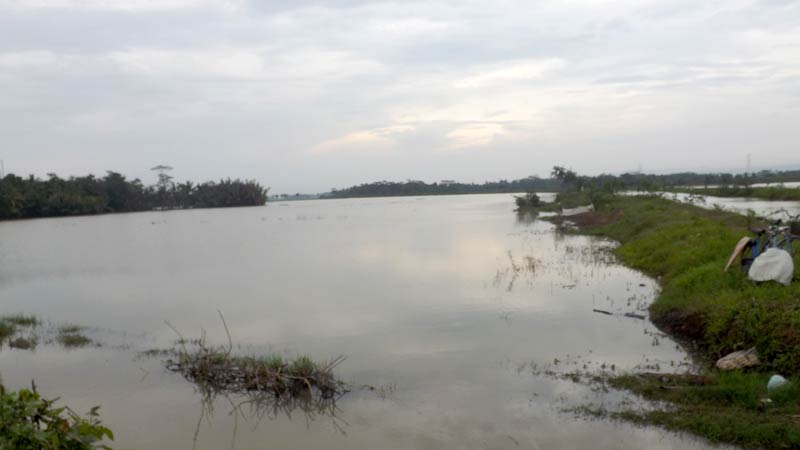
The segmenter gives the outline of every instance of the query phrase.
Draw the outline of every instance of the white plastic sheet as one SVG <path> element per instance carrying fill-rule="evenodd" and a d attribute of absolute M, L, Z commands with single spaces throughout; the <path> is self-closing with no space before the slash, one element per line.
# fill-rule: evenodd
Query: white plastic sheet
<path fill-rule="evenodd" d="M 775 248 L 769 248 L 763 253 L 756 257 L 751 266 L 748 272 L 749 278 L 757 282 L 773 280 L 787 286 L 790 284 L 793 276 L 794 268 L 793 260 L 789 253 L 784 250 Z"/>

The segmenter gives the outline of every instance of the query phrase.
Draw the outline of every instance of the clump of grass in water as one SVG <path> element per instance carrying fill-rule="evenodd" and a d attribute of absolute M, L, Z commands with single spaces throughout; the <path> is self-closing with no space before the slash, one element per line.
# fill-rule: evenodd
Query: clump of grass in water
<path fill-rule="evenodd" d="M 12 336 L 16 333 L 16 326 L 12 323 L 5 320 L 0 320 L 0 341 L 4 341 Z"/>
<path fill-rule="evenodd" d="M 35 348 L 37 344 L 37 339 L 34 337 L 24 338 L 26 337 L 19 337 L 9 341 L 9 347 L 11 348 L 23 350 L 31 350 Z"/>
<path fill-rule="evenodd" d="M 4 341 L 13 337 L 21 327 L 34 327 L 40 324 L 40 322 L 35 316 L 31 315 L 16 314 L 14 315 L 8 315 L 0 317 L 0 342 Z"/>
<path fill-rule="evenodd" d="M 63 346 L 70 348 L 83 347 L 92 343 L 91 339 L 80 333 L 83 327 L 76 325 L 64 325 L 59 328 L 59 333 L 56 339 Z"/>
<path fill-rule="evenodd" d="M 62 334 L 74 334 L 78 333 L 84 329 L 84 327 L 77 325 L 72 324 L 69 324 L 59 327 L 59 332 Z"/>
<path fill-rule="evenodd" d="M 346 385 L 334 376 L 333 369 L 345 359 L 341 356 L 327 363 L 317 363 L 307 356 L 301 356 L 293 360 L 288 360 L 278 355 L 270 355 L 262 357 L 233 355 L 231 351 L 233 346 L 228 332 L 229 343 L 227 347 L 208 347 L 204 338 L 198 339 L 192 347 L 188 347 L 184 344 L 186 340 L 181 337 L 181 347 L 175 350 L 176 358 L 165 361 L 168 370 L 179 373 L 197 385 L 205 393 L 243 394 L 254 393 L 270 393 L 281 400 L 307 396 L 318 396 L 323 399 L 333 399 L 347 392 Z"/>
<path fill-rule="evenodd" d="M 344 392 L 344 385 L 335 378 L 331 370 L 344 359 L 340 357 L 326 364 L 318 364 L 305 355 L 292 360 L 285 360 L 279 356 L 258 357 L 233 355 L 223 349 L 208 348 L 203 344 L 194 349 L 178 350 L 176 359 L 167 360 L 167 369 L 180 373 L 186 378 L 207 390 L 231 393 L 242 393 L 254 391 L 270 392 L 278 396 L 293 396 L 318 393 L 322 398 L 332 398 Z"/>
<path fill-rule="evenodd" d="M 18 314 L 3 316 L 1 320 L 12 324 L 17 326 L 24 327 L 34 327 L 38 326 L 41 322 L 36 316 L 30 315 Z"/>

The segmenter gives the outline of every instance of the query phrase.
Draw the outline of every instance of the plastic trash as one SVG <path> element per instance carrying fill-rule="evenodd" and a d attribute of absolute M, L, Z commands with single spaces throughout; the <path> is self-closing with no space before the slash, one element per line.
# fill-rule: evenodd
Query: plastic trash
<path fill-rule="evenodd" d="M 794 263 L 792 258 L 789 253 L 783 250 L 775 248 L 769 248 L 763 253 L 756 257 L 751 266 L 748 272 L 748 277 L 752 280 L 757 282 L 774 280 L 788 287 L 791 282 L 794 270 Z"/>
<path fill-rule="evenodd" d="M 772 392 L 775 390 L 787 385 L 789 382 L 785 378 L 777 374 L 772 376 L 769 380 L 767 384 L 767 388 L 768 392 Z"/>

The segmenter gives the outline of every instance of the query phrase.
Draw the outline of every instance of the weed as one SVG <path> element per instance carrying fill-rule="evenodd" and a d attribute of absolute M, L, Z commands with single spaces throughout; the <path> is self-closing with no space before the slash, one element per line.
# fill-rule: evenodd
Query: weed
<path fill-rule="evenodd" d="M 21 337 L 17 338 L 9 341 L 9 347 L 17 349 L 26 350 L 30 350 L 35 348 L 37 344 L 37 340 L 33 337 L 27 338 Z"/>
<path fill-rule="evenodd" d="M 57 408 L 53 406 L 55 400 L 48 400 L 41 397 L 36 390 L 35 384 L 30 390 L 24 389 L 17 392 L 6 391 L 0 384 L 0 448 L 5 449 L 31 450 L 54 449 L 89 450 L 102 448 L 110 450 L 109 446 L 101 445 L 103 439 L 113 439 L 113 433 L 101 423 L 98 417 L 98 407 L 92 408 L 86 418 L 81 417 L 68 408 L 63 407 Z"/>
<path fill-rule="evenodd" d="M 78 333 L 84 329 L 82 326 L 73 324 L 67 324 L 59 327 L 59 332 L 62 334 L 73 334 Z"/>
<path fill-rule="evenodd" d="M 91 339 L 81 334 L 75 333 L 66 333 L 62 331 L 56 338 L 59 343 L 65 347 L 70 348 L 84 347 L 92 343 Z"/>
<path fill-rule="evenodd" d="M 41 323 L 38 318 L 32 315 L 17 314 L 4 316 L 0 320 L 22 327 L 35 327 Z"/>
<path fill-rule="evenodd" d="M 668 429 L 693 432 L 715 442 L 731 443 L 748 448 L 782 449 L 800 447 L 800 429 L 795 418 L 800 412 L 800 379 L 793 379 L 788 386 L 771 394 L 771 402 L 766 401 L 767 395 L 766 385 L 768 378 L 767 374 L 732 372 L 708 376 L 657 374 L 625 375 L 607 379 L 608 384 L 616 388 L 629 390 L 649 400 L 668 403 L 671 407 L 664 409 L 644 411 L 627 410 L 614 412 L 606 412 L 606 416 L 636 423 L 662 426 Z"/>
<path fill-rule="evenodd" d="M 196 345 L 185 345 L 186 340 L 178 332 L 182 345 L 174 350 L 176 358 L 165 361 L 168 370 L 180 373 L 187 379 L 195 383 L 205 395 L 218 394 L 248 394 L 271 393 L 277 398 L 289 399 L 304 396 L 308 397 L 316 395 L 323 399 L 333 399 L 347 392 L 345 385 L 334 377 L 333 369 L 345 359 L 341 356 L 326 364 L 318 364 L 307 356 L 301 356 L 293 360 L 287 360 L 278 355 L 270 355 L 261 357 L 232 355 L 233 344 L 228 333 L 229 341 L 227 347 L 210 347 L 206 345 L 204 337 L 196 341 Z M 226 334 L 228 330 L 223 318 Z"/>
<path fill-rule="evenodd" d="M 276 371 L 284 367 L 286 364 L 283 359 L 280 355 L 271 355 L 266 357 L 261 358 L 261 363 L 267 368 Z"/>
<path fill-rule="evenodd" d="M 14 324 L 5 320 L 0 319 L 0 341 L 2 341 L 9 338 L 15 334 L 16 328 Z"/>

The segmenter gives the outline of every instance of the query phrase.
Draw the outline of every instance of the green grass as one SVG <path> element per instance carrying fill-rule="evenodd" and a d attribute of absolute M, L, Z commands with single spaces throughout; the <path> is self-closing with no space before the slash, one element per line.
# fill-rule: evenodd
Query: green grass
<path fill-rule="evenodd" d="M 66 324 L 59 327 L 59 333 L 64 334 L 71 334 L 78 333 L 84 329 L 85 328 L 79 325 L 70 324 Z"/>
<path fill-rule="evenodd" d="M 253 395 L 262 392 L 270 392 L 276 396 L 272 399 L 299 398 L 307 394 L 323 399 L 330 399 L 347 391 L 345 384 L 335 378 L 332 369 L 342 361 L 342 356 L 328 363 L 317 364 L 309 356 L 300 356 L 294 359 L 286 359 L 279 355 L 253 356 L 246 356 L 231 354 L 232 345 L 228 347 L 208 347 L 202 339 L 198 345 L 191 348 L 183 347 L 174 349 L 173 354 L 177 358 L 165 361 L 168 370 L 180 373 L 187 379 L 193 382 L 205 393 L 216 392 L 236 393 Z"/>
<path fill-rule="evenodd" d="M 16 326 L 12 323 L 2 319 L 0 319 L 0 341 L 4 341 L 14 335 L 16 331 Z"/>
<path fill-rule="evenodd" d="M 37 341 L 35 337 L 31 337 L 27 338 L 23 337 L 19 337 L 9 341 L 9 347 L 17 349 L 26 350 L 31 350 L 35 348 L 37 344 Z"/>
<path fill-rule="evenodd" d="M 92 343 L 91 339 L 77 332 L 63 332 L 63 328 L 62 330 L 58 335 L 56 339 L 59 343 L 65 347 L 71 348 L 82 347 L 86 346 Z"/>
<path fill-rule="evenodd" d="M 713 442 L 733 444 L 748 448 L 782 449 L 800 447 L 800 422 L 796 417 L 800 412 L 800 379 L 792 379 L 789 386 L 768 394 L 766 388 L 768 374 L 731 372 L 711 376 L 704 385 L 680 377 L 665 379 L 655 376 L 627 375 L 612 378 L 607 381 L 613 387 L 629 390 L 649 400 L 669 403 L 673 407 L 668 410 L 611 412 L 605 415 L 637 423 L 660 426 L 677 431 L 688 431 L 702 436 Z"/>
<path fill-rule="evenodd" d="M 37 326 L 41 323 L 39 319 L 32 315 L 17 314 L 13 315 L 9 315 L 3 316 L 0 320 L 22 327 L 33 327 Z"/>
<path fill-rule="evenodd" d="M 282 369 L 286 364 L 283 359 L 280 355 L 272 355 L 264 357 L 258 359 L 258 364 L 263 366 L 270 370 L 275 371 Z"/>
<path fill-rule="evenodd" d="M 111 430 L 102 425 L 97 411 L 99 407 L 92 408 L 84 418 L 80 416 L 68 407 L 55 407 L 56 400 L 41 398 L 34 383 L 30 390 L 8 391 L 0 384 L 0 449 L 31 450 L 89 450 L 102 449 L 111 450 L 105 443 L 109 440 L 113 440 L 114 436 Z"/>
<path fill-rule="evenodd" d="M 613 197 L 600 213 L 615 218 L 605 226 L 583 228 L 583 232 L 611 237 L 623 244 L 615 251 L 623 263 L 659 279 L 662 291 L 650 308 L 652 320 L 671 334 L 692 340 L 709 359 L 715 359 L 733 351 L 755 346 L 763 363 L 763 368 L 785 373 L 796 373 L 800 368 L 800 299 L 800 282 L 796 281 L 787 287 L 773 282 L 753 284 L 736 265 L 725 274 L 722 270 L 737 241 L 747 234 L 748 219 L 744 216 L 724 211 L 708 210 L 655 197 Z M 800 268 L 800 244 L 796 242 L 795 266 Z"/>
<path fill-rule="evenodd" d="M 592 197 L 590 191 L 582 191 L 571 190 L 558 193 L 556 197 L 555 203 L 559 205 L 563 208 L 570 209 L 592 204 Z"/>
<path fill-rule="evenodd" d="M 306 377 L 311 376 L 317 369 L 317 364 L 307 356 L 301 356 L 296 359 L 289 364 L 289 369 L 290 373 L 297 375 L 295 376 Z"/>
<path fill-rule="evenodd" d="M 608 380 L 612 386 L 630 390 L 650 400 L 667 402 L 671 407 L 649 411 L 604 412 L 605 415 L 637 423 L 662 426 L 668 429 L 693 433 L 715 442 L 723 442 L 750 448 L 782 449 L 800 447 L 800 379 L 793 378 L 789 387 L 772 394 L 771 402 L 765 404 L 767 380 L 772 373 L 780 373 L 788 377 L 800 371 L 800 281 L 795 281 L 788 287 L 772 282 L 753 284 L 737 265 L 724 274 L 723 269 L 737 241 L 746 234 L 752 218 L 720 210 L 709 210 L 656 197 L 610 197 L 592 218 L 583 221 L 579 232 L 610 237 L 622 243 L 615 252 L 624 264 L 658 278 L 662 291 L 650 307 L 651 319 L 662 329 L 679 338 L 693 343 L 693 348 L 710 363 L 732 351 L 756 347 L 761 361 L 756 372 L 744 374 L 736 372 L 710 375 L 706 384 L 688 382 L 689 377 L 666 380 L 642 375 L 621 376 Z M 796 251 L 795 266 L 800 268 L 800 251 Z"/>

